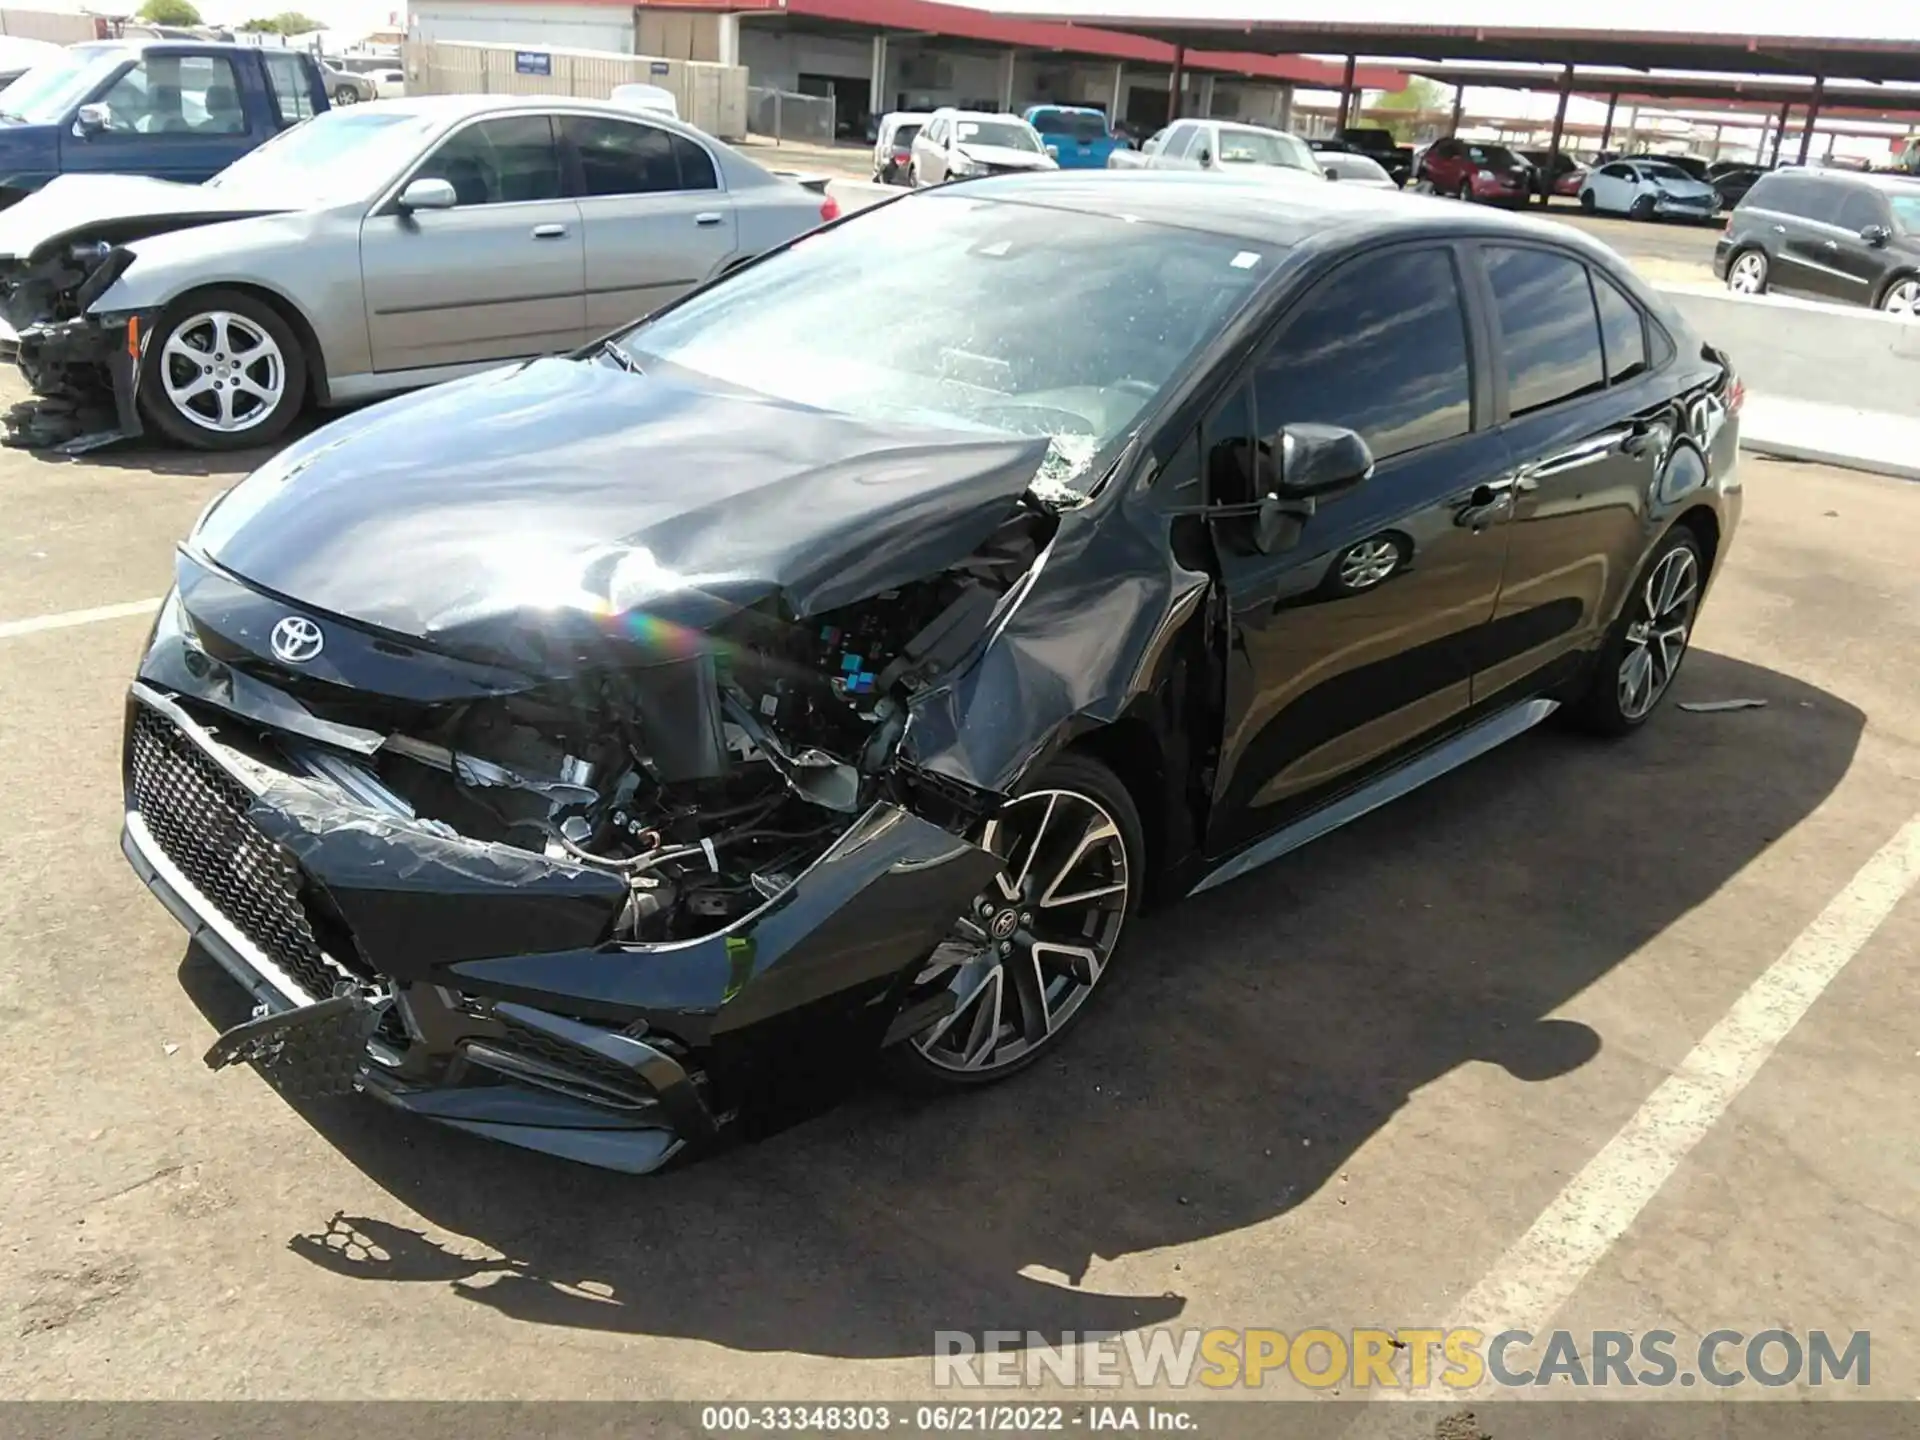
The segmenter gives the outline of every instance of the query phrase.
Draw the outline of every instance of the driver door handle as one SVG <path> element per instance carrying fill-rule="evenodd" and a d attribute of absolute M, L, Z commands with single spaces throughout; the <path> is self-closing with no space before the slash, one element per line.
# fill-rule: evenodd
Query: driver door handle
<path fill-rule="evenodd" d="M 564 238 L 568 233 L 566 225 L 560 223 L 546 223 L 534 227 L 531 232 L 532 239 L 543 239 Z"/>
<path fill-rule="evenodd" d="M 693 218 L 696 225 L 704 227 L 717 225 L 721 223 L 724 217 L 720 212 L 709 212 L 697 213 Z"/>

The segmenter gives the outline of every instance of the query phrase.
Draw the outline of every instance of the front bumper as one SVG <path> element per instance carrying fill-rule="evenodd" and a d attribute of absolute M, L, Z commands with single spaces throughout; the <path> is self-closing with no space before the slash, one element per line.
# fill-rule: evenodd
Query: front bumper
<path fill-rule="evenodd" d="M 1664 218 L 1687 219 L 1702 221 L 1713 219 L 1717 206 L 1713 201 L 1701 202 L 1688 201 L 1661 195 L 1655 199 L 1654 213 Z"/>
<path fill-rule="evenodd" d="M 144 432 L 138 409 L 137 387 L 147 333 L 146 315 L 120 316 L 110 322 L 84 314 L 66 321 L 31 323 L 17 329 L 8 323 L 0 334 L 0 362 L 16 365 L 32 392 L 63 407 L 56 413 L 73 418 L 26 438 L 32 443 L 84 448 L 113 439 L 136 437 Z"/>
<path fill-rule="evenodd" d="M 279 771 L 254 749 L 231 746 L 178 697 L 136 682 L 127 702 L 125 857 L 198 945 L 253 997 L 256 1016 L 285 1016 L 287 1027 L 332 1022 L 325 1003 L 349 992 L 372 998 L 377 1023 L 356 1062 L 355 1087 L 395 1107 L 475 1134 L 602 1167 L 642 1174 L 714 1141 L 763 1101 L 820 1083 L 823 1063 L 871 1051 L 886 1033 L 915 970 L 998 864 L 988 853 L 895 806 L 877 803 L 787 890 L 723 931 L 694 940 L 649 946 L 607 940 L 627 887 L 617 876 L 508 847 L 451 839 L 354 802 L 320 782 Z"/>

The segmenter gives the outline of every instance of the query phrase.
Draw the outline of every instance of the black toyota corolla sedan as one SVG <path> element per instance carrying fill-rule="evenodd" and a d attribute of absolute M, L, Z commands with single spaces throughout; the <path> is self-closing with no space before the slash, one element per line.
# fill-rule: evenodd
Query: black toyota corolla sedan
<path fill-rule="evenodd" d="M 983 180 L 904 197 L 825 228 L 603 341 L 363 411 L 298 442 L 215 502 L 190 534 L 127 703 L 125 853 L 144 881 L 255 1002 L 207 1059 L 250 1062 L 288 1091 L 360 1090 L 409 1112 L 541 1151 L 638 1172 L 741 1132 L 882 1050 L 920 1080 L 960 1087 L 1007 1077 L 1058 1043 L 1096 997 L 1136 912 L 1235 878 L 1563 710 L 1599 732 L 1630 732 L 1661 703 L 1736 521 L 1737 379 L 1609 250 L 1557 225 L 1341 186 L 1275 188 L 1213 176 L 1093 172 Z"/>

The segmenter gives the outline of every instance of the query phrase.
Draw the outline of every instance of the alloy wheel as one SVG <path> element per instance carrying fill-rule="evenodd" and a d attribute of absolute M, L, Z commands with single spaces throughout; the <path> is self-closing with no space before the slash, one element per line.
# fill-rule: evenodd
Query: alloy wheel
<path fill-rule="evenodd" d="M 1347 590 L 1365 589 L 1386 580 L 1400 564 L 1400 549 L 1392 539 L 1379 537 L 1359 542 L 1352 546 L 1340 559 L 1337 572 L 1340 584 Z"/>
<path fill-rule="evenodd" d="M 1759 294 L 1765 290 L 1767 275 L 1767 265 L 1764 255 L 1756 251 L 1749 251 L 1740 255 L 1734 262 L 1727 279 L 1728 288 L 1737 293 L 1748 294 Z"/>
<path fill-rule="evenodd" d="M 1908 318 L 1920 317 L 1920 279 L 1910 277 L 1896 282 L 1889 287 L 1882 299 L 1881 308 L 1883 312 Z"/>
<path fill-rule="evenodd" d="M 983 1076 L 1016 1066 L 1045 1044 L 1086 1003 L 1114 952 L 1127 911 L 1133 876 L 1121 830 L 1109 810 L 1095 798 L 1075 790 L 1042 788 L 1012 800 L 986 827 L 979 843 L 1002 859 L 1003 868 L 932 956 L 915 983 L 920 987 L 944 982 L 954 998 L 954 1009 L 910 1042 L 925 1060 L 943 1070 Z"/>
<path fill-rule="evenodd" d="M 193 315 L 174 328 L 162 347 L 160 377 L 167 399 L 182 417 L 202 429 L 223 433 L 243 432 L 261 424 L 277 412 L 286 393 L 287 365 L 278 343 L 259 325 L 242 314 L 219 310 Z"/>
<path fill-rule="evenodd" d="M 1636 601 L 1635 617 L 1626 631 L 1626 645 L 1617 676 L 1618 707 L 1623 718 L 1635 722 L 1645 717 L 1666 691 L 1683 658 L 1699 596 L 1699 568 L 1692 549 L 1680 545 L 1663 556 L 1648 577 Z"/>

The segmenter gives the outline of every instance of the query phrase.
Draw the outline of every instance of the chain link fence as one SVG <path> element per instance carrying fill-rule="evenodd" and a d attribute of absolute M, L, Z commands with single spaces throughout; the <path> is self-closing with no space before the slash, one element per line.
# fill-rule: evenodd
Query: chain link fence
<path fill-rule="evenodd" d="M 747 124 L 749 133 L 777 141 L 786 140 L 831 144 L 835 141 L 836 112 L 833 98 L 775 89 L 749 86 L 747 93 Z"/>

